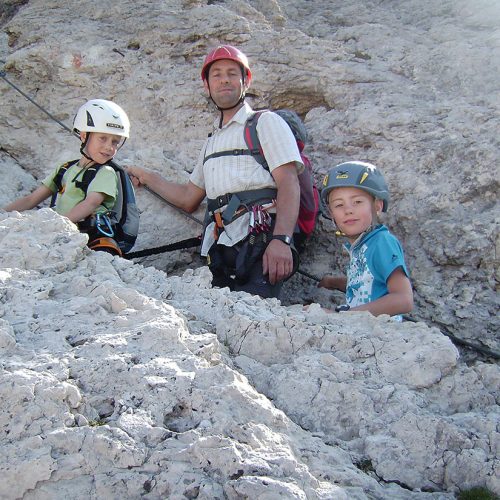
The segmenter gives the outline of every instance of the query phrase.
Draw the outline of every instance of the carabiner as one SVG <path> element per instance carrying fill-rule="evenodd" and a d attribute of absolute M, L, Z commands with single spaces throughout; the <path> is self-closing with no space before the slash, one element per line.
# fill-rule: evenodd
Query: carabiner
<path fill-rule="evenodd" d="M 108 216 L 106 215 L 101 214 L 97 213 L 95 217 L 96 221 L 96 227 L 99 232 L 105 236 L 112 237 L 110 238 L 114 237 L 114 232 L 110 221 Z"/>

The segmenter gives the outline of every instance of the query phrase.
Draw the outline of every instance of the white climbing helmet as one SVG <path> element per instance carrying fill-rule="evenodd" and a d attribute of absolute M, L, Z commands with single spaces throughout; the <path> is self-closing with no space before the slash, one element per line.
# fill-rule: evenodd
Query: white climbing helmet
<path fill-rule="evenodd" d="M 123 109 L 118 105 L 111 101 L 100 99 L 94 99 L 88 101 L 80 107 L 74 119 L 73 125 L 75 132 L 95 132 L 112 134 L 128 138 L 130 130 L 130 123 L 127 115 Z"/>

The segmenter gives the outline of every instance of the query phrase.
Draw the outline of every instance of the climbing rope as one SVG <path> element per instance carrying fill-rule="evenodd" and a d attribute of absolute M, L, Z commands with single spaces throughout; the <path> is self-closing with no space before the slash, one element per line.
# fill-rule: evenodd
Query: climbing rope
<path fill-rule="evenodd" d="M 194 237 L 167 245 L 162 246 L 149 249 L 146 249 L 134 252 L 129 252 L 122 257 L 126 259 L 131 259 L 153 255 L 172 251 L 182 249 L 194 247 L 201 245 L 201 236 L 197 237 Z"/>
<path fill-rule="evenodd" d="M 0 77 L 13 88 L 23 96 L 30 102 L 36 106 L 37 108 L 43 112 L 50 118 L 57 123 L 62 127 L 73 135 L 77 136 L 79 135 L 74 132 L 62 122 L 55 117 L 36 102 L 25 93 L 18 87 L 7 78 L 5 70 L 0 70 Z M 0 63 L 4 65 L 6 61 L 0 60 Z"/>

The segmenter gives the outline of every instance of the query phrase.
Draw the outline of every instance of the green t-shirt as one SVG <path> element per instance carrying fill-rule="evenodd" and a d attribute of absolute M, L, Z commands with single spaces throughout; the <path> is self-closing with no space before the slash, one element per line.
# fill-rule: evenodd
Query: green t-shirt
<path fill-rule="evenodd" d="M 61 215 L 65 215 L 79 203 L 85 199 L 85 194 L 82 189 L 75 187 L 75 181 L 81 181 L 85 168 L 80 167 L 79 162 L 68 168 L 62 179 L 63 193 L 58 195 L 54 209 Z M 105 195 L 103 203 L 96 209 L 95 213 L 104 213 L 110 210 L 114 205 L 118 192 L 117 177 L 113 168 L 107 165 L 101 167 L 88 187 L 87 194 L 93 192 L 101 193 Z M 59 171 L 59 166 L 41 182 L 54 193 L 58 190 L 53 180 Z"/>

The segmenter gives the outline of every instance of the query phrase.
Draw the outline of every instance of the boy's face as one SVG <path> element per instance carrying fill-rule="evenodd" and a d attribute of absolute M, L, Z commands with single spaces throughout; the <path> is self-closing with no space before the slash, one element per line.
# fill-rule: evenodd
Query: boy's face
<path fill-rule="evenodd" d="M 86 152 L 96 163 L 103 164 L 111 160 L 115 155 L 123 141 L 123 137 L 117 135 L 104 133 L 92 132 L 86 146 Z M 80 136 L 82 141 L 84 141 L 87 133 L 81 133 Z"/>
<path fill-rule="evenodd" d="M 242 91 L 247 89 L 246 83 L 243 79 L 241 66 L 237 62 L 227 59 L 223 59 L 214 62 L 209 68 L 208 77 L 208 81 L 204 82 L 205 89 L 211 96 L 215 103 L 222 108 L 229 108 L 235 105 L 239 101 Z"/>
<path fill-rule="evenodd" d="M 355 241 L 357 237 L 369 228 L 377 214 L 381 212 L 383 205 L 383 200 L 374 199 L 373 196 L 361 189 L 352 187 L 339 187 L 332 190 L 329 195 L 328 199 L 330 212 L 339 230 L 343 232 L 351 243 Z"/>

